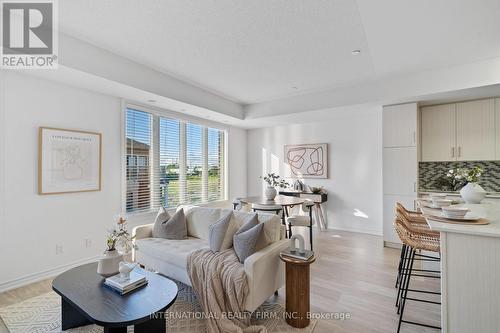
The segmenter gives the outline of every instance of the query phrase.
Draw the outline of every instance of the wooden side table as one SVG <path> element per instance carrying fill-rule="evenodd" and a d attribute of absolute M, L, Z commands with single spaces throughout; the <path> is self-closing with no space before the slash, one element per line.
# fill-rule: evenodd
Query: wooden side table
<path fill-rule="evenodd" d="M 315 260 L 314 256 L 307 261 L 299 260 L 280 254 L 281 261 L 285 262 L 286 270 L 286 322 L 293 327 L 298 328 L 303 328 L 308 326 L 310 322 L 308 315 L 310 311 L 310 266 Z"/>

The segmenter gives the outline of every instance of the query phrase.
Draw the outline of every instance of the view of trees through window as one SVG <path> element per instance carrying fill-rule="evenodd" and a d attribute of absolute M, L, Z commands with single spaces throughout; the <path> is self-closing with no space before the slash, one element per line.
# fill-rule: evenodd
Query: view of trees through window
<path fill-rule="evenodd" d="M 126 109 L 126 138 L 127 142 L 126 171 L 127 186 L 126 207 L 128 212 L 134 211 L 155 209 L 161 206 L 172 207 L 187 203 L 194 204 L 224 199 L 224 160 L 225 134 L 222 130 L 155 115 L 142 111 L 131 109 Z"/>

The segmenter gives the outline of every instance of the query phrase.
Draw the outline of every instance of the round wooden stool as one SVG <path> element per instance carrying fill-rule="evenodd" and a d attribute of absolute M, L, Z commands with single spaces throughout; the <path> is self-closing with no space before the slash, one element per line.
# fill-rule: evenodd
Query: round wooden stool
<path fill-rule="evenodd" d="M 308 326 L 310 322 L 309 314 L 310 310 L 310 266 L 315 260 L 314 256 L 307 261 L 296 259 L 280 254 L 281 261 L 285 262 L 286 268 L 286 322 L 293 327 L 298 328 L 303 328 Z"/>

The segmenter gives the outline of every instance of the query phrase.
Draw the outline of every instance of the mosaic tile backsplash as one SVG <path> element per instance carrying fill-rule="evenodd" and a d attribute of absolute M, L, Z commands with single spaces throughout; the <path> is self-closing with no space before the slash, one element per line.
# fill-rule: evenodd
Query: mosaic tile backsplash
<path fill-rule="evenodd" d="M 483 174 L 478 183 L 488 192 L 500 192 L 500 161 L 454 161 L 450 162 L 419 162 L 419 186 L 421 190 L 437 190 L 441 191 L 447 189 L 439 187 L 439 179 L 445 176 L 448 170 L 456 168 L 471 168 L 477 166 L 483 168 Z"/>

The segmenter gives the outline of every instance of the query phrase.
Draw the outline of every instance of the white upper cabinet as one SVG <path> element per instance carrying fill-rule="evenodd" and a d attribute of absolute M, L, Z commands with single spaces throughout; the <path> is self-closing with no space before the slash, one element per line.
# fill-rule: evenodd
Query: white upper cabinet
<path fill-rule="evenodd" d="M 496 98 L 498 99 L 495 99 L 495 115 L 496 123 L 495 121 L 496 127 L 496 151 L 495 158 L 496 160 L 500 160 L 500 98 Z"/>
<path fill-rule="evenodd" d="M 456 148 L 456 143 L 455 108 L 455 104 L 440 105 L 421 108 L 421 155 L 422 161 L 446 161 L 455 160 L 457 155 Z"/>
<path fill-rule="evenodd" d="M 456 108 L 457 144 L 457 160 L 494 160 L 496 147 L 495 118 L 495 99 L 480 100 L 460 103 L 457 103 Z"/>
<path fill-rule="evenodd" d="M 397 148 L 383 148 L 383 193 L 390 195 L 412 195 L 416 196 L 417 190 L 417 152 L 416 147 L 401 147 Z"/>
<path fill-rule="evenodd" d="M 416 103 L 408 103 L 399 105 L 385 106 L 383 109 L 383 147 L 401 147 L 416 146 L 417 137 L 417 119 L 418 107 Z"/>

